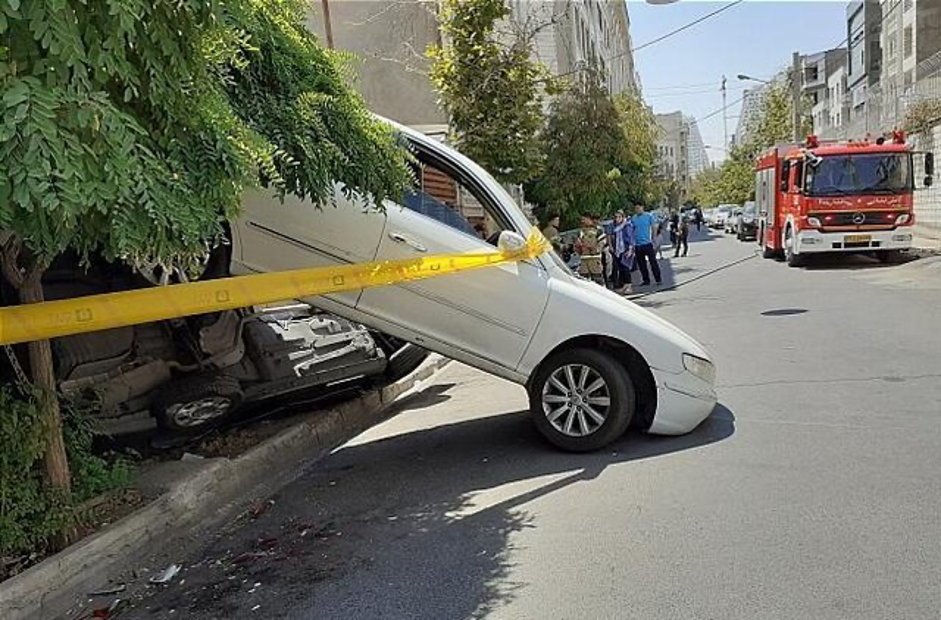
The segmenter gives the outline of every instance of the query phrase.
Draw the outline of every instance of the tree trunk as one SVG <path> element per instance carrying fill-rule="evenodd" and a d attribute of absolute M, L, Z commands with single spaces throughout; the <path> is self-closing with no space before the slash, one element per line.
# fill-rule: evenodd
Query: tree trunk
<path fill-rule="evenodd" d="M 45 426 L 46 443 L 44 457 L 45 473 L 48 483 L 62 494 L 67 501 L 71 500 L 70 473 L 64 441 L 61 414 L 57 397 L 50 340 L 32 341 L 28 346 L 31 379 L 34 385 L 39 388 L 40 405 Z M 21 304 L 37 303 L 44 301 L 40 269 L 24 279 L 19 291 Z M 71 532 L 67 531 L 62 533 L 57 543 L 63 546 L 68 544 Z"/>

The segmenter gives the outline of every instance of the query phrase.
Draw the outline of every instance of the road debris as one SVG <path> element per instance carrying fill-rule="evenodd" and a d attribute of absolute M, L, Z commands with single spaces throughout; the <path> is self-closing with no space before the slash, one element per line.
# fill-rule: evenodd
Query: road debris
<path fill-rule="evenodd" d="M 180 571 L 182 567 L 177 564 L 171 564 L 161 574 L 153 576 L 149 581 L 153 584 L 165 584 L 170 582 Z"/>
<path fill-rule="evenodd" d="M 126 584 L 122 583 L 110 587 L 95 591 L 89 593 L 89 596 L 97 597 L 102 596 L 109 596 L 123 592 L 127 589 Z"/>
<path fill-rule="evenodd" d="M 119 598 L 114 600 L 108 607 L 99 608 L 92 610 L 92 618 L 96 618 L 106 620 L 113 618 L 123 605 L 124 605 L 125 601 Z"/>

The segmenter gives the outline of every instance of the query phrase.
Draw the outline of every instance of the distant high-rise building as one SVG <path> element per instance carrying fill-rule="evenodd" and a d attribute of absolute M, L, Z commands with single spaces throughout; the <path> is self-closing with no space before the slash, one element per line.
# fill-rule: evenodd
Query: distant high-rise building
<path fill-rule="evenodd" d="M 750 133 L 760 118 L 765 95 L 769 85 L 762 85 L 757 87 L 745 89 L 743 94 L 741 111 L 732 141 L 733 145 L 741 145 L 747 143 L 750 138 Z"/>
<path fill-rule="evenodd" d="M 691 116 L 684 117 L 687 128 L 688 171 L 690 180 L 709 167 L 709 161 L 707 152 L 696 119 Z"/>

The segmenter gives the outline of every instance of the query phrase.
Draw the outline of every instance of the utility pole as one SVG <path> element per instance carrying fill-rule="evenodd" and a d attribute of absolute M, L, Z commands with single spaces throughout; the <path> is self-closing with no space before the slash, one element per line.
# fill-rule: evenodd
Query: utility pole
<path fill-rule="evenodd" d="M 723 147 L 727 152 L 729 147 L 728 138 L 728 126 L 727 103 L 727 93 L 726 78 L 723 74 L 721 86 L 722 99 L 723 121 Z"/>
<path fill-rule="evenodd" d="M 793 55 L 792 80 L 793 102 L 793 121 L 794 141 L 799 144 L 803 139 L 801 128 L 801 98 L 802 82 L 801 59 L 800 53 L 795 51 Z"/>
<path fill-rule="evenodd" d="M 322 4 L 324 24 L 326 41 L 328 48 L 333 49 L 334 45 L 330 13 L 329 0 L 322 0 Z"/>

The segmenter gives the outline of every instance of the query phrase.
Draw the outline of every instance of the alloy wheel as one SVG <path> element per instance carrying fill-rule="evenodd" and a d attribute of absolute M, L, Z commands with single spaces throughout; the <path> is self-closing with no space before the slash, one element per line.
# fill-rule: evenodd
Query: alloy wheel
<path fill-rule="evenodd" d="M 554 371 L 544 385 L 541 397 L 543 412 L 550 424 L 559 432 L 569 437 L 584 437 L 597 431 L 607 419 L 611 405 L 611 396 L 609 387 L 602 375 L 589 366 L 582 364 L 570 364 L 561 366 Z"/>
<path fill-rule="evenodd" d="M 188 428 L 199 426 L 226 414 L 232 406 L 232 399 L 222 396 L 213 396 L 170 407 L 167 411 L 169 415 L 179 427 Z"/>

